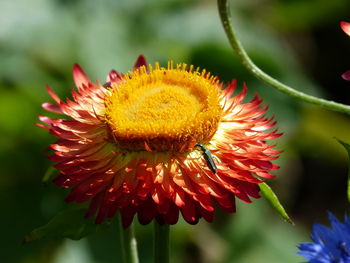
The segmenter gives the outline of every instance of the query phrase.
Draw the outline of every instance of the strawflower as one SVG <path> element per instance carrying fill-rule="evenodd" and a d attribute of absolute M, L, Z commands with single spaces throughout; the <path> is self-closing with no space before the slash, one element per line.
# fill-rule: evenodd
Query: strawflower
<path fill-rule="evenodd" d="M 259 198 L 259 185 L 263 178 L 272 178 L 270 171 L 279 168 L 270 162 L 277 158 L 280 152 L 266 142 L 281 135 L 275 130 L 271 130 L 274 126 L 273 118 L 264 117 L 267 107 L 261 106 L 262 100 L 256 95 L 249 103 L 243 103 L 247 90 L 246 85 L 238 95 L 232 96 L 237 86 L 234 80 L 223 89 L 223 84 L 204 70 L 183 64 L 175 65 L 171 62 L 165 67 L 147 65 L 144 57 L 140 56 L 131 72 L 124 75 L 112 70 L 104 85 L 92 83 L 81 68 L 76 64 L 73 69 L 73 76 L 78 91 L 72 90 L 73 100 L 62 101 L 47 85 L 46 89 L 56 104 L 44 103 L 43 107 L 48 111 L 65 115 L 65 118 L 53 119 L 40 115 L 41 126 L 57 137 L 58 141 L 50 146 L 55 151 L 49 158 L 56 162 L 55 167 L 61 171 L 54 180 L 57 185 L 72 189 L 65 201 L 80 203 L 90 201 L 87 217 L 96 215 L 96 223 L 100 223 L 120 212 L 124 228 L 129 226 L 136 214 L 141 224 L 147 224 L 155 218 L 160 224 L 176 224 L 180 213 L 189 224 L 196 224 L 201 217 L 209 222 L 213 220 L 214 207 L 220 207 L 226 212 L 235 213 L 235 197 L 247 202 L 251 202 L 250 197 Z"/>
<path fill-rule="evenodd" d="M 333 214 L 329 212 L 328 214 L 331 225 L 331 229 L 325 226 L 320 224 L 314 224 L 311 236 L 313 243 L 302 243 L 297 247 L 301 250 L 298 253 L 308 260 L 307 263 L 350 263 L 350 222 L 349 218 L 345 215 L 344 223 L 339 222 L 337 218 Z"/>
<path fill-rule="evenodd" d="M 350 36 L 350 23 L 342 21 L 341 23 L 340 21 L 340 25 L 343 31 L 349 36 Z M 342 74 L 343 79 L 350 81 L 350 70 L 346 71 L 346 72 Z"/>

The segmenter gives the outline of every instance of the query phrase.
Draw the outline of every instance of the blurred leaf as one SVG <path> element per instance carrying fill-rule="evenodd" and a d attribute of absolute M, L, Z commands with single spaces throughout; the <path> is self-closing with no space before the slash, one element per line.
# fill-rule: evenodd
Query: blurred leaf
<path fill-rule="evenodd" d="M 26 243 L 46 238 L 69 238 L 73 240 L 78 240 L 90 234 L 96 233 L 98 231 L 102 228 L 110 225 L 110 222 L 105 223 L 100 225 L 96 224 L 90 219 L 86 219 L 84 216 L 86 212 L 86 208 L 78 207 L 73 208 L 69 208 L 59 213 L 55 216 L 45 225 L 35 229 L 27 235 L 26 235 L 22 243 Z"/>
<path fill-rule="evenodd" d="M 294 225 L 293 221 L 290 218 L 283 207 L 278 199 L 278 198 L 271 188 L 265 183 L 260 183 L 259 185 L 261 192 L 264 197 L 275 210 L 275 211 L 279 213 L 282 218 L 289 223 L 293 225 Z"/>
<path fill-rule="evenodd" d="M 349 158 L 348 171 L 348 178 L 347 195 L 348 200 L 350 203 L 350 144 L 346 143 L 345 142 L 340 140 L 341 139 L 337 139 L 338 142 L 343 145 L 348 154 Z"/>
<path fill-rule="evenodd" d="M 339 165 L 343 165 L 347 157 L 339 146 L 338 142 L 335 141 L 334 138 L 342 138 L 347 141 L 350 141 L 350 123 L 347 116 L 330 111 L 325 110 L 315 106 L 309 106 L 304 108 L 302 113 L 300 116 L 301 120 L 300 125 L 300 130 L 292 144 L 296 146 L 307 156 L 319 159 L 322 158 L 327 161 Z"/>
<path fill-rule="evenodd" d="M 56 171 L 58 171 L 52 166 L 50 166 L 46 171 L 42 179 L 42 182 L 45 183 L 49 182 L 53 177 L 55 172 Z"/>
<path fill-rule="evenodd" d="M 268 19 L 273 21 L 276 26 L 282 29 L 289 30 L 304 30 L 308 28 L 328 22 L 343 16 L 347 14 L 348 7 L 349 1 L 345 0 L 335 0 L 331 1 L 327 0 L 312 0 L 308 1 L 298 0 L 291 1 L 276 1 L 272 7 L 271 7 L 270 11 L 265 14 L 270 17 Z M 296 16 L 301 18 L 296 20 L 291 18 Z"/>

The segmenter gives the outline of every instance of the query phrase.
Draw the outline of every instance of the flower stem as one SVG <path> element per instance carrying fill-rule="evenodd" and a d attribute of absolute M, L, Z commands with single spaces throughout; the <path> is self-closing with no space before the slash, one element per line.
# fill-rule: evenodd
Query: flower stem
<path fill-rule="evenodd" d="M 125 244 L 124 235 L 124 231 L 121 220 L 121 216 L 118 212 L 118 215 L 116 216 L 118 231 L 118 237 L 120 244 L 121 256 L 122 260 L 120 260 L 124 263 L 127 263 L 126 258 Z"/>
<path fill-rule="evenodd" d="M 242 63 L 254 76 L 270 85 L 276 89 L 290 96 L 306 102 L 318 105 L 327 109 L 343 113 L 350 114 L 350 106 L 343 104 L 330 101 L 312 96 L 296 90 L 291 87 L 286 85 L 275 79 L 263 71 L 258 67 L 254 63 L 250 58 L 242 45 L 233 29 L 232 24 L 231 15 L 229 12 L 229 7 L 228 0 L 218 0 L 218 7 L 222 23 L 231 46 L 237 54 Z"/>
<path fill-rule="evenodd" d="M 154 262 L 157 263 L 168 263 L 169 261 L 169 236 L 170 228 L 168 224 L 161 225 L 157 222 L 155 220 L 154 225 Z"/>
<path fill-rule="evenodd" d="M 123 228 L 120 218 L 120 214 L 118 217 L 118 230 L 120 234 L 121 245 L 122 255 L 122 262 L 127 263 L 139 263 L 137 248 L 137 244 L 136 239 L 134 233 L 134 225 L 133 223 L 126 229 Z"/>
<path fill-rule="evenodd" d="M 128 263 L 139 263 L 137 248 L 137 243 L 134 232 L 134 224 L 132 223 L 128 228 L 124 230 L 124 234 L 126 257 L 127 260 L 125 261 Z"/>

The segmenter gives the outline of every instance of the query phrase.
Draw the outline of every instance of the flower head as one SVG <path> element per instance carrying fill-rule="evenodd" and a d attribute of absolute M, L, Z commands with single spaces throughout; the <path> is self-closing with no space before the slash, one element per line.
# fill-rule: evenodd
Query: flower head
<path fill-rule="evenodd" d="M 320 224 L 314 224 L 311 236 L 313 243 L 302 243 L 297 247 L 301 250 L 298 253 L 308 260 L 309 263 L 350 263 L 350 222 L 349 218 L 345 215 L 344 223 L 339 222 L 333 214 L 329 212 L 328 214 L 331 225 L 331 229 L 325 226 Z"/>
<path fill-rule="evenodd" d="M 224 89 L 218 79 L 204 70 L 183 64 L 174 65 L 170 61 L 166 67 L 147 65 L 144 57 L 140 55 L 132 72 L 123 75 L 115 71 L 111 71 L 104 85 L 92 83 L 77 64 L 73 69 L 73 76 L 78 91 L 72 90 L 73 100 L 62 101 L 48 86 L 47 90 L 56 104 L 43 103 L 45 110 L 65 115 L 66 118 L 53 119 L 43 116 L 39 116 L 44 125 L 40 125 L 58 138 L 57 142 L 50 146 L 56 152 L 48 158 L 56 162 L 55 166 L 61 173 L 54 179 L 55 183 L 63 187 L 72 189 L 65 201 L 77 203 L 91 201 L 87 216 L 97 214 L 95 223 L 100 223 L 107 218 L 113 217 L 118 210 L 121 214 L 124 227 L 128 227 L 136 214 L 143 225 L 154 219 L 161 223 L 172 224 L 176 223 L 180 212 L 187 223 L 196 224 L 201 217 L 212 222 L 215 204 L 230 213 L 235 212 L 235 197 L 247 202 L 251 202 L 250 197 L 259 198 L 259 184 L 263 178 L 272 178 L 270 171 L 279 168 L 270 162 L 277 158 L 280 152 L 266 142 L 281 135 L 271 129 L 275 124 L 274 120 L 263 117 L 267 109 L 261 106 L 262 101 L 256 96 L 248 103 L 243 103 L 247 90 L 246 86 L 238 95 L 233 96 L 237 84 L 234 80 Z"/>
<path fill-rule="evenodd" d="M 340 21 L 340 25 L 343 31 L 349 36 L 350 36 L 350 23 L 342 21 L 341 23 Z M 346 71 L 346 72 L 342 74 L 342 78 L 346 80 L 350 81 L 350 70 Z"/>

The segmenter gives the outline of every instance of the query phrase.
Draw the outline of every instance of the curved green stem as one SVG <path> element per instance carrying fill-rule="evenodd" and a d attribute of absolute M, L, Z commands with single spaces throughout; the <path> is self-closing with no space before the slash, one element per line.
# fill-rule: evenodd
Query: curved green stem
<path fill-rule="evenodd" d="M 244 48 L 237 37 L 232 27 L 231 14 L 230 16 L 229 9 L 228 0 L 218 0 L 218 7 L 222 23 L 225 30 L 227 36 L 232 47 L 239 57 L 242 63 L 254 76 L 270 85 L 276 89 L 288 95 L 298 99 L 304 101 L 321 106 L 329 110 L 345 113 L 350 115 L 350 106 L 343 104 L 330 101 L 312 96 L 296 90 L 288 86 L 273 78 L 259 68 L 254 63 L 250 58 L 246 52 Z"/>
<path fill-rule="evenodd" d="M 157 222 L 155 220 L 154 225 L 154 262 L 157 263 L 168 263 L 169 261 L 169 236 L 170 228 L 168 224 L 161 225 Z"/>
<path fill-rule="evenodd" d="M 120 234 L 121 245 L 122 255 L 122 262 L 127 263 L 139 263 L 137 248 L 137 244 L 134 232 L 134 226 L 133 222 L 127 229 L 124 229 L 121 222 L 120 215 L 118 217 L 118 230 Z"/>

